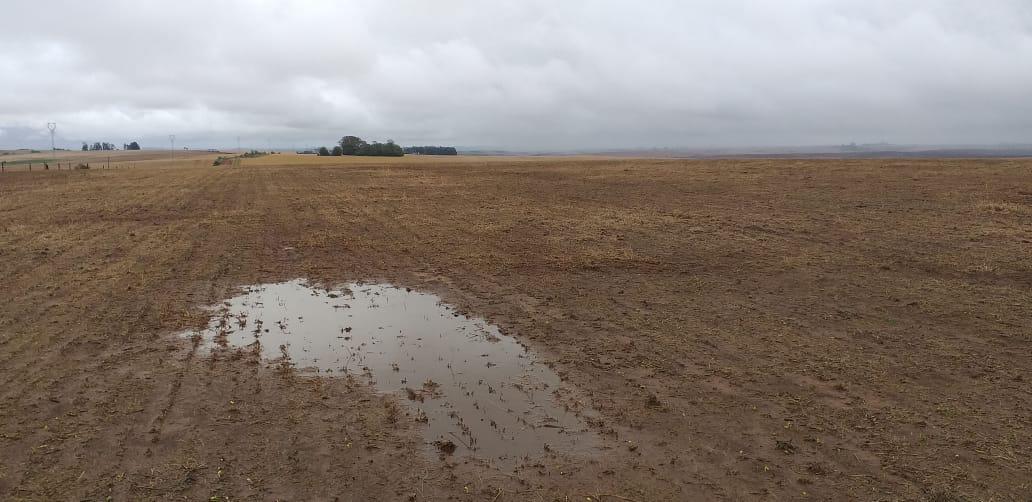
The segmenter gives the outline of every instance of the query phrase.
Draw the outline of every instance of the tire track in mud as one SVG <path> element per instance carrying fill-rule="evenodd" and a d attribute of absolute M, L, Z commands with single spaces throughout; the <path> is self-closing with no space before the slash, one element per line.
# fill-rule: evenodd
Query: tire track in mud
<path fill-rule="evenodd" d="M 148 432 L 151 436 L 150 442 L 155 443 L 160 441 L 166 418 L 177 402 L 185 376 L 192 368 L 194 359 L 199 349 L 201 340 L 197 337 L 193 337 L 191 341 L 191 346 L 184 358 L 180 363 L 181 369 L 177 371 L 172 381 L 170 388 L 166 393 L 166 404 L 159 410 L 158 414 L 151 422 Z M 124 456 L 125 448 L 124 446 L 120 456 Z"/>
<path fill-rule="evenodd" d="M 253 224 L 259 217 L 243 218 L 217 219 L 218 225 L 207 225 L 194 231 L 204 234 L 190 239 L 191 245 L 186 254 L 176 262 L 195 264 L 194 272 L 183 270 L 180 277 L 207 277 L 200 284 L 206 289 L 200 301 L 190 299 L 188 309 L 199 309 L 215 303 L 224 296 L 225 291 L 235 288 L 238 284 L 226 284 L 224 278 L 229 272 L 230 260 L 248 256 L 237 251 L 252 249 L 249 239 L 253 240 L 257 233 Z M 129 444 L 134 441 L 125 441 L 122 446 L 122 460 L 149 457 L 152 446 L 162 443 L 169 418 L 173 416 L 184 417 L 180 404 L 184 389 L 193 384 L 187 384 L 187 377 L 195 376 L 196 362 L 201 350 L 201 337 L 191 337 L 187 351 L 178 364 L 165 392 L 153 396 L 156 409 L 146 428 L 149 441 L 138 444 L 135 451 L 130 452 Z M 242 201 L 252 201 L 260 198 L 256 193 L 259 187 L 255 182 L 256 174 L 253 169 L 228 168 L 206 172 L 205 182 L 191 198 L 204 201 L 215 210 L 240 206 Z M 174 287 L 180 291 L 193 291 L 194 280 Z M 139 488 L 138 483 L 124 488 L 130 493 Z M 218 357 L 212 353 L 211 365 L 217 364 Z M 219 374 L 208 371 L 208 378 L 216 378 Z M 236 182 L 238 177 L 249 178 L 242 182 Z M 192 208 L 184 208 L 185 211 L 197 211 Z M 255 382 L 258 377 L 256 369 L 254 374 Z"/>
<path fill-rule="evenodd" d="M 150 444 L 158 443 L 167 416 L 181 396 L 184 380 L 193 367 L 193 360 L 198 347 L 194 344 L 177 364 L 180 370 L 174 372 L 165 393 L 143 393 L 149 401 L 140 408 L 141 414 L 133 413 L 125 425 L 124 433 L 119 437 L 116 446 L 118 461 L 108 469 L 116 473 L 126 473 L 129 461 L 135 464 L 140 456 L 147 456 L 150 448 L 137 431 L 146 430 L 151 436 Z M 183 190 L 163 190 L 162 196 L 151 199 L 151 206 L 161 209 L 169 208 L 190 215 L 203 214 L 204 204 L 210 200 L 208 194 L 218 191 L 219 185 L 218 177 L 185 170 L 180 180 Z M 145 270 L 153 267 L 153 262 L 139 259 L 143 257 L 154 258 L 154 249 L 162 249 L 157 258 L 174 256 L 180 250 L 160 246 L 165 238 L 165 231 L 158 231 L 148 240 L 140 242 L 128 256 L 135 256 L 135 262 L 143 265 Z M 154 335 L 161 330 L 160 319 L 156 319 L 157 324 L 126 326 L 122 339 L 118 342 L 129 348 L 141 344 L 145 346 L 154 343 Z M 204 259 L 196 259 L 202 255 L 207 239 L 191 239 L 184 255 L 169 261 L 193 264 L 196 271 L 203 268 Z M 192 274 L 182 271 L 178 274 L 166 273 L 156 281 L 163 284 L 158 288 L 184 292 L 191 289 L 189 281 L 184 280 Z M 131 352 L 121 350 L 111 354 L 117 365 L 127 364 L 130 359 L 154 353 L 154 348 L 141 347 Z M 176 221 L 170 226 L 166 223 L 163 230 L 175 229 L 188 234 L 204 230 L 195 223 L 201 219 L 192 217 Z M 155 301 L 143 298 L 143 312 L 154 312 Z M 117 493 L 125 496 L 126 485 L 120 482 Z M 139 341 L 134 343 L 129 337 L 144 335 Z M 148 290 L 144 289 L 135 294 L 148 295 Z M 216 282 L 208 282 L 209 289 L 214 289 Z M 208 297 L 215 296 L 214 290 L 208 290 Z M 162 300 L 165 304 L 172 300 L 165 296 Z M 134 445 L 142 451 L 134 453 Z"/>
<path fill-rule="evenodd" d="M 190 240 L 191 244 L 187 252 L 178 262 L 202 265 L 206 260 L 197 259 L 204 255 L 219 253 L 219 258 L 210 264 L 208 273 L 184 273 L 180 276 L 206 276 L 210 279 L 205 281 L 206 293 L 201 305 L 191 305 L 190 308 L 202 308 L 215 302 L 220 297 L 221 277 L 225 274 L 222 263 L 226 256 L 227 248 L 221 244 L 227 239 L 224 229 L 209 229 L 207 234 L 221 236 L 221 239 L 199 238 Z M 224 178 L 243 175 L 238 169 L 228 169 L 205 171 L 202 179 L 207 182 L 200 186 L 189 200 L 203 201 L 210 207 L 233 207 L 241 200 L 253 198 L 253 183 L 227 183 Z M 167 418 L 177 406 L 186 377 L 192 372 L 202 341 L 200 337 L 191 337 L 189 349 L 179 362 L 180 368 L 176 371 L 168 388 L 164 395 L 163 404 L 151 420 L 147 432 L 150 436 L 150 443 L 157 443 L 161 440 Z M 199 212 L 197 208 L 184 207 L 179 211 L 192 212 Z M 224 190 L 228 186 L 238 187 L 235 191 Z M 238 230 L 239 225 L 229 225 Z"/>
<path fill-rule="evenodd" d="M 196 219 L 207 222 L 192 229 L 191 245 L 183 256 L 172 262 L 192 264 L 193 270 L 181 270 L 172 280 L 172 289 L 186 295 L 187 309 L 204 308 L 220 298 L 223 290 L 233 286 L 225 284 L 222 278 L 226 275 L 225 264 L 228 256 L 239 247 L 235 245 L 241 237 L 240 226 L 249 223 L 238 219 L 202 217 Z M 181 398 L 189 376 L 194 375 L 195 363 L 200 350 L 200 338 L 189 339 L 189 348 L 179 361 L 164 393 L 153 393 L 150 408 L 155 410 L 148 422 L 139 426 L 146 429 L 147 441 L 138 441 L 135 432 L 122 443 L 119 470 L 123 469 L 127 461 L 150 457 L 152 446 L 161 444 L 169 418 L 179 413 Z M 238 205 L 250 190 L 251 184 L 227 182 L 226 178 L 242 175 L 236 170 L 212 170 L 201 168 L 202 181 L 187 200 L 194 201 L 194 207 L 182 205 L 177 211 L 206 214 Z M 149 476 L 135 465 L 133 482 L 121 487 L 125 494 L 136 493 L 142 486 L 135 479 Z M 204 286 L 200 301 L 193 298 L 198 286 Z M 206 277 L 203 281 L 190 280 L 189 277 Z M 174 338 L 170 342 L 178 344 L 183 342 Z M 206 257 L 212 255 L 218 256 L 213 261 Z M 225 190 L 234 186 L 238 190 Z M 136 443 L 134 448 L 130 448 L 130 443 Z M 167 338 L 178 335 L 166 334 Z"/>
<path fill-rule="evenodd" d="M 313 221 L 308 208 L 296 206 L 291 198 L 293 183 L 303 172 L 277 183 L 274 191 L 270 193 L 270 173 L 265 167 L 244 167 L 249 178 L 244 184 L 252 189 L 251 200 L 257 220 L 248 235 L 251 269 L 244 284 L 264 283 L 303 276 L 312 269 L 305 265 L 302 252 L 286 249 L 307 232 Z M 261 351 L 256 346 L 253 350 L 216 349 L 211 356 L 207 378 L 226 377 L 220 365 L 224 355 L 234 358 L 241 354 L 246 362 L 242 368 L 236 364 L 234 371 L 243 378 L 225 378 L 220 382 L 222 395 L 231 399 L 241 399 L 238 404 L 263 408 L 270 403 L 279 403 L 289 413 L 302 413 L 304 408 L 293 408 L 299 404 L 292 397 L 283 402 L 281 394 L 258 398 L 263 392 L 262 376 L 268 371 L 262 361 Z M 282 448 L 286 447 L 290 451 L 311 447 L 311 438 L 333 433 L 322 428 L 331 422 L 323 420 L 313 428 L 284 427 L 280 422 L 268 427 L 260 437 L 278 436 Z M 286 379 L 271 384 L 275 388 L 307 387 L 304 380 L 294 380 L 289 372 L 282 374 Z M 269 442 L 265 439 L 258 448 L 261 454 L 270 455 L 274 462 L 283 462 L 283 452 L 273 453 Z M 297 460 L 291 452 L 284 467 L 298 474 L 309 472 L 310 468 L 303 468 L 293 463 Z M 229 436 L 215 440 L 225 448 L 231 448 L 237 444 L 235 438 Z M 262 472 L 260 467 L 246 466 L 249 472 Z M 314 187 L 310 192 L 323 193 L 325 189 Z M 348 409 L 345 403 L 339 403 L 334 407 Z M 256 487 L 268 484 L 256 481 Z M 390 480 L 385 478 L 381 481 L 386 485 Z M 244 285 L 236 282 L 229 287 Z M 357 405 L 362 408 L 370 405 Z"/>
<path fill-rule="evenodd" d="M 184 377 L 192 366 L 192 362 L 197 349 L 195 341 L 182 360 L 178 362 L 180 369 L 175 372 L 166 392 L 148 392 L 149 403 L 143 406 L 143 414 L 133 414 L 141 418 L 130 420 L 115 446 L 117 450 L 116 462 L 110 470 L 125 478 L 127 462 L 138 457 L 130 454 L 132 445 L 136 444 L 139 449 L 150 450 L 137 430 L 146 429 L 151 435 L 150 444 L 157 443 L 167 415 L 179 397 Z M 190 188 L 185 193 L 168 190 L 163 191 L 163 196 L 155 200 L 154 207 L 171 207 L 178 206 L 177 210 L 189 213 L 190 209 L 185 205 L 189 201 L 204 201 L 204 197 L 200 195 L 210 191 L 217 187 L 214 177 L 201 175 L 198 181 L 196 173 L 191 173 L 190 181 L 180 180 L 183 186 Z M 198 254 L 198 248 L 205 243 L 203 239 L 191 240 L 183 258 L 174 261 L 196 265 L 202 262 L 195 259 Z M 187 274 L 180 274 L 164 278 L 178 284 L 174 289 L 183 292 L 182 278 Z M 121 496 L 127 496 L 127 486 L 121 482 L 116 488 L 115 493 Z M 145 246 L 141 243 L 139 249 L 153 249 L 161 243 L 159 238 L 152 245 Z M 144 334 L 130 329 L 125 334 L 125 338 L 133 334 Z M 179 220 L 177 227 L 181 227 L 191 222 Z M 126 354 L 114 355 L 123 363 Z M 153 301 L 145 301 L 149 309 L 153 306 Z M 151 413 L 145 413 L 148 408 L 156 411 Z M 144 256 L 148 253 L 144 251 L 136 256 Z M 153 340 L 153 336 L 146 336 L 145 340 Z M 152 326 L 156 331 L 160 326 Z M 152 416 L 148 421 L 145 416 Z M 145 450 L 141 455 L 148 455 Z"/>
<path fill-rule="evenodd" d="M 32 357 L 22 365 L 24 374 L 51 374 L 53 384 L 45 391 L 53 402 L 59 402 L 54 396 L 70 399 L 68 395 L 75 395 L 75 390 L 68 391 L 68 385 L 79 383 L 78 379 L 68 378 L 68 373 L 76 373 L 83 363 L 90 367 L 89 374 L 104 375 L 105 360 L 90 359 L 88 355 L 78 358 L 78 364 L 69 365 L 69 355 L 77 352 L 72 347 L 93 347 L 92 352 L 103 351 L 103 347 L 112 343 L 125 343 L 125 337 L 119 340 L 108 337 L 99 341 L 90 328 L 108 324 L 109 313 L 119 310 L 112 295 L 104 295 L 99 309 L 94 309 L 88 313 L 80 309 L 78 315 L 81 321 L 72 323 L 73 327 L 65 332 L 54 350 L 44 353 L 42 357 Z M 96 250 L 100 242 L 117 240 L 116 236 L 124 230 L 121 226 L 102 228 L 97 231 L 86 225 L 83 232 L 92 234 L 93 238 L 86 241 L 86 247 L 71 248 L 76 252 L 70 252 L 49 261 L 48 265 L 55 270 L 76 268 L 67 263 L 83 262 L 90 263 L 90 252 Z M 31 486 L 30 477 L 38 472 L 33 466 L 40 462 L 40 455 L 30 454 L 25 460 L 20 486 Z M 38 392 L 32 382 L 25 382 L 21 385 L 8 386 L 16 392 L 15 401 L 26 402 L 29 394 Z M 120 266 L 120 260 L 112 260 L 101 265 L 96 269 L 112 271 Z M 110 291 L 112 286 L 94 288 L 94 296 L 103 291 Z M 21 353 L 10 354 L 10 359 L 24 359 Z M 77 315 L 73 312 L 61 317 L 70 321 Z M 118 280 L 115 273 L 107 273 L 108 280 Z M 23 275 L 38 274 L 40 270 L 27 270 Z M 150 306 L 144 305 L 140 315 L 145 316 Z M 52 319 L 51 324 L 61 324 L 58 318 Z M 43 368 L 50 368 L 48 372 L 36 371 Z M 59 370 L 59 375 L 52 375 L 55 368 Z M 73 239 L 79 242 L 84 240 L 80 237 Z M 12 399 L 9 393 L 4 399 Z M 43 338 L 49 340 L 52 336 Z"/>

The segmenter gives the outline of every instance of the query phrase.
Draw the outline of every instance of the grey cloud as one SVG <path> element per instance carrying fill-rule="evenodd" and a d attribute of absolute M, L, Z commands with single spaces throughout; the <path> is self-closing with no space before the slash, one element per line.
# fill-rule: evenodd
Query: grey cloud
<path fill-rule="evenodd" d="M 1032 6 L 1021 0 L 985 2 L 915 0 L 657 1 L 402 1 L 97 1 L 88 2 L 8 0 L 3 7 L 7 28 L 0 33 L 0 132 L 0 147 L 41 146 L 46 142 L 45 122 L 58 121 L 61 141 L 71 146 L 80 140 L 122 142 L 140 138 L 159 147 L 170 132 L 193 146 L 229 146 L 239 134 L 256 145 L 326 144 L 345 133 L 409 143 L 438 143 L 519 149 L 781 145 L 879 141 L 922 143 L 1032 142 Z"/>

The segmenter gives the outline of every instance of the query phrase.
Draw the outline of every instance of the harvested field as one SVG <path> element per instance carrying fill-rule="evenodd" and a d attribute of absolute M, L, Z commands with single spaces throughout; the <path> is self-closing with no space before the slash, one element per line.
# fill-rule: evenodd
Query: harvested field
<path fill-rule="evenodd" d="M 140 157 L 135 169 L 75 171 L 10 171 L 0 181 L 0 500 L 261 499 L 272 500 L 602 500 L 797 499 L 1030 500 L 1032 489 L 1032 160 L 675 160 L 564 158 L 343 159 L 274 155 L 211 168 L 212 153 L 170 163 L 162 157 Z M 263 361 L 256 350 L 225 348 L 211 352 L 177 333 L 207 326 L 208 307 L 233 296 L 240 286 L 298 279 L 319 283 L 384 282 L 436 294 L 461 311 L 484 318 L 533 349 L 576 391 L 569 397 L 598 412 L 592 426 L 604 444 L 593 454 L 552 449 L 512 471 L 458 454 L 427 455 L 418 419 L 398 411 L 406 400 L 342 375 L 322 376 Z"/>

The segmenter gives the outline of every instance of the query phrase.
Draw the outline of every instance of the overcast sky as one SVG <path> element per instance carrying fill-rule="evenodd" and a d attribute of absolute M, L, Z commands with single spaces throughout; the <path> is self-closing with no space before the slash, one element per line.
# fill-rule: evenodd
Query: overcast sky
<path fill-rule="evenodd" d="M 1028 0 L 671 0 L 529 0 L 291 1 L 3 0 L 0 6 L 0 148 L 49 145 L 46 122 L 58 122 L 58 146 L 77 146 L 79 141 L 140 142 L 145 147 L 166 147 L 168 134 L 176 133 L 178 145 L 232 147 L 240 135 L 245 147 L 322 145 L 347 134 L 408 144 L 438 144 L 521 150 L 799 145 L 877 142 L 940 144 L 1032 143 L 1032 3 Z"/>

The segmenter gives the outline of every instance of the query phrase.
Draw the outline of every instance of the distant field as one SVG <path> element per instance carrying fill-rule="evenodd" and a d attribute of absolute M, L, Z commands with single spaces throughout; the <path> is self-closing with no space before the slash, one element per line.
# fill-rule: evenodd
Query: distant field
<path fill-rule="evenodd" d="M 53 164 L 51 168 L 56 170 L 56 162 L 64 165 L 81 163 L 93 166 L 110 163 L 113 167 L 125 168 L 131 162 L 139 167 L 145 165 L 153 167 L 162 166 L 172 166 L 171 151 L 149 150 L 139 151 L 65 151 L 33 153 L 19 152 L 9 152 L 5 155 L 0 155 L 0 160 L 6 163 L 7 168 L 14 171 L 23 170 L 27 171 L 29 164 L 42 166 L 45 161 Z M 177 166 L 210 164 L 219 154 L 199 151 L 177 150 L 175 156 Z"/>
<path fill-rule="evenodd" d="M 1032 488 L 1032 159 L 699 160 L 451 157 L 356 158 L 274 155 L 211 168 L 215 153 L 145 151 L 112 153 L 112 161 L 136 167 L 118 170 L 8 172 L 0 177 L 0 478 L 0 499 L 204 499 L 329 500 L 340 494 L 371 500 L 843 500 L 1029 500 Z M 241 285 L 297 279 L 331 283 L 387 282 L 437 294 L 462 311 L 487 318 L 546 358 L 583 404 L 598 412 L 591 425 L 604 442 L 594 454 L 552 448 L 508 471 L 464 457 L 427 454 L 416 417 L 397 413 L 406 396 L 379 395 L 359 378 L 321 377 L 261 360 L 252 349 L 202 349 L 174 333 L 205 325 L 205 306 L 221 303 Z M 57 159 L 99 163 L 108 153 L 66 152 Z"/>

